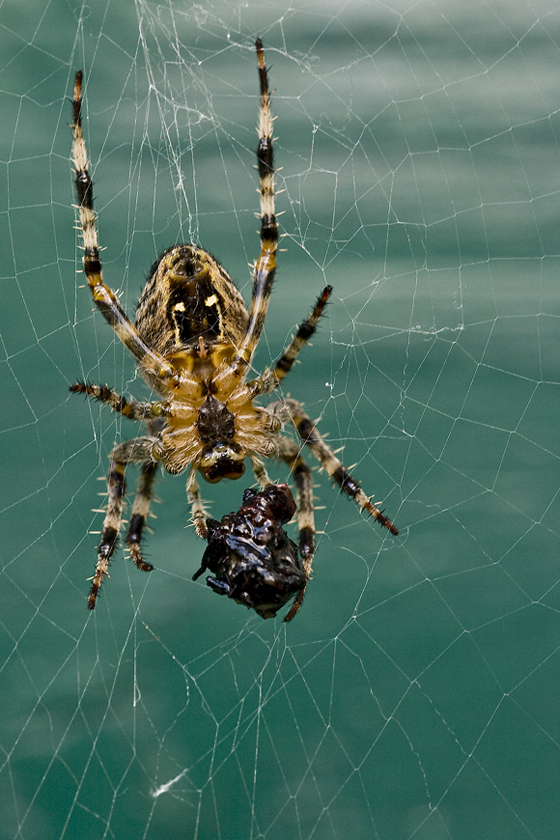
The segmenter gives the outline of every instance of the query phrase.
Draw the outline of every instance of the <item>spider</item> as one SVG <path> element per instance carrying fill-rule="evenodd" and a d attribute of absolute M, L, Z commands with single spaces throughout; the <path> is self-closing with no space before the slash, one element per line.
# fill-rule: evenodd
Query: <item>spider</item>
<path fill-rule="evenodd" d="M 327 445 L 298 401 L 283 397 L 263 407 L 255 400 L 275 391 L 291 369 L 299 353 L 315 331 L 333 288 L 327 286 L 274 365 L 246 382 L 263 329 L 275 273 L 279 233 L 276 217 L 272 127 L 268 75 L 261 39 L 256 41 L 260 94 L 257 158 L 260 188 L 261 250 L 252 272 L 252 299 L 248 313 L 239 290 L 219 262 L 208 252 L 193 244 L 180 244 L 167 249 L 152 266 L 137 307 L 134 325 L 103 278 L 91 181 L 81 123 L 82 71 L 76 73 L 73 102 L 73 155 L 80 227 L 83 237 L 83 268 L 95 303 L 120 340 L 135 357 L 142 376 L 161 400 L 143 402 L 121 396 L 108 386 L 79 382 L 69 389 L 100 401 L 130 420 L 145 422 L 145 434 L 114 446 L 108 474 L 108 501 L 88 603 L 93 610 L 120 533 L 125 493 L 125 472 L 130 464 L 139 464 L 140 472 L 125 543 L 138 569 L 150 572 L 154 567 L 142 558 L 141 542 L 150 504 L 154 479 L 159 465 L 172 475 L 188 471 L 186 490 L 197 535 L 208 540 L 207 519 L 197 480 L 197 472 L 209 483 L 242 477 L 247 458 L 262 489 L 271 484 L 263 459 L 274 458 L 284 461 L 290 468 L 296 488 L 300 552 L 306 581 L 310 575 L 315 546 L 312 475 L 300 452 L 304 443 L 339 487 L 395 535 L 399 532 L 374 503 Z M 292 619 L 303 601 L 303 586 L 285 620 Z M 287 424 L 294 428 L 302 444 L 280 433 Z"/>

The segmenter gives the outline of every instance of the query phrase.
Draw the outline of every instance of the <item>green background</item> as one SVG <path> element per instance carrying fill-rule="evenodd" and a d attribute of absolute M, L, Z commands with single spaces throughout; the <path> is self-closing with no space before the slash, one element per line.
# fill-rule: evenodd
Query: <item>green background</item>
<path fill-rule="evenodd" d="M 559 411 L 560 7 L 554 3 L 375 2 L 266 4 L 107 3 L 27 2 L 0 5 L 0 176 L 2 456 L 0 579 L 0 838 L 317 838 L 553 840 L 560 826 Z M 216 255 L 250 298 L 249 264 L 258 252 L 254 158 L 258 101 L 253 41 L 259 34 L 265 45 L 273 95 L 283 251 L 257 370 L 276 356 L 327 281 L 335 287 L 326 318 L 283 390 L 302 400 L 356 476 L 400 527 L 398 539 L 383 532 L 317 474 L 319 545 L 304 607 L 291 625 L 262 620 L 191 580 L 205 546 L 191 532 L 183 477 L 160 479 L 147 553 L 157 570 L 144 576 L 118 552 L 94 614 L 86 611 L 87 577 L 93 573 L 103 477 L 113 442 L 135 435 L 134 425 L 67 392 L 77 378 L 106 383 L 144 400 L 148 391 L 83 287 L 69 159 L 72 79 L 77 68 L 85 72 L 85 131 L 94 182 L 106 280 L 132 312 L 148 269 L 160 251 L 179 241 L 194 240 Z M 238 507 L 248 480 L 202 489 L 215 517 Z"/>

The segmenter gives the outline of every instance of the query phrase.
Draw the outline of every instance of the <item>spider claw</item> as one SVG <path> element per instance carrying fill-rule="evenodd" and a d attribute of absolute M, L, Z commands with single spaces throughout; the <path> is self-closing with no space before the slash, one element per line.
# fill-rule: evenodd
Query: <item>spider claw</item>
<path fill-rule="evenodd" d="M 384 515 L 384 509 L 378 511 L 376 517 L 381 527 L 385 527 L 395 536 L 399 535 L 399 531 L 389 518 Z"/>

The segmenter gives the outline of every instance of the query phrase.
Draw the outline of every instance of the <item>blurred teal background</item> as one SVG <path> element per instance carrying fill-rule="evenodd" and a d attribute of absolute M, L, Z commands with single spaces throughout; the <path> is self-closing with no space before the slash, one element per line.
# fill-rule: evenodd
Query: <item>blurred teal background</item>
<path fill-rule="evenodd" d="M 560 533 L 559 522 L 560 5 L 553 3 L 370 2 L 269 4 L 116 2 L 86 5 L 56 0 L 0 5 L 0 171 L 2 459 L 0 614 L 0 838 L 265 838 L 415 840 L 553 840 L 560 824 Z M 157 570 L 144 576 L 118 552 L 94 614 L 86 610 L 87 578 L 93 574 L 103 477 L 113 442 L 135 435 L 134 425 L 68 393 L 68 386 L 82 377 L 146 399 L 147 389 L 83 288 L 69 155 L 72 81 L 76 69 L 85 69 L 85 131 L 94 183 L 106 279 L 132 313 L 148 269 L 160 251 L 178 241 L 195 240 L 221 260 L 249 300 L 249 264 L 258 253 L 255 150 L 258 92 L 253 41 L 263 38 L 272 86 L 284 251 L 256 367 L 261 369 L 276 356 L 326 281 L 334 286 L 332 306 L 284 391 L 301 400 L 362 483 L 400 527 L 398 539 L 382 532 L 317 474 L 319 546 L 305 604 L 293 624 L 263 620 L 191 580 L 205 546 L 191 533 L 183 476 L 161 478 L 148 553 Z M 202 489 L 215 517 L 238 507 L 246 481 Z"/>

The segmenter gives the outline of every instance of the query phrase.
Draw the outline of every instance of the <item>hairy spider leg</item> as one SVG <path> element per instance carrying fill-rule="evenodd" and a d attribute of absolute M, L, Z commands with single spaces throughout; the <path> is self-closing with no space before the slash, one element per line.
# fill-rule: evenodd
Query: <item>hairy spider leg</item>
<path fill-rule="evenodd" d="M 124 345 L 132 352 L 149 382 L 160 391 L 171 393 L 181 386 L 184 400 L 187 393 L 199 390 L 199 382 L 183 370 L 180 375 L 165 358 L 148 347 L 124 311 L 116 296 L 103 280 L 95 217 L 92 182 L 89 174 L 87 152 L 82 130 L 81 117 L 83 73 L 78 71 L 75 78 L 73 105 L 73 143 L 72 152 L 76 175 L 75 179 L 84 250 L 83 267 L 94 301 L 102 314 Z M 109 501 L 98 551 L 98 560 L 88 601 L 88 608 L 94 609 L 98 592 L 116 546 L 122 521 L 122 511 L 125 488 L 125 470 L 129 463 L 142 463 L 141 475 L 133 506 L 131 522 L 126 541 L 137 567 L 148 572 L 154 567 L 143 561 L 139 544 L 149 507 L 150 496 L 156 469 L 155 448 L 159 442 L 156 436 L 135 438 L 116 447 L 112 452 L 108 480 Z M 108 387 L 77 383 L 69 389 L 74 392 L 84 394 L 107 404 L 115 411 L 133 420 L 153 421 L 172 413 L 166 404 L 158 402 L 151 403 L 127 400 Z"/>
<path fill-rule="evenodd" d="M 314 308 L 308 317 L 299 326 L 293 337 L 280 356 L 272 369 L 267 369 L 263 374 L 247 384 L 253 393 L 253 398 L 269 393 L 277 389 L 281 381 L 291 370 L 301 350 L 309 341 L 315 332 L 318 323 L 324 311 L 327 302 L 332 292 L 332 286 L 326 286 L 321 293 Z"/>
<path fill-rule="evenodd" d="M 231 363 L 233 370 L 241 373 L 247 369 L 260 339 L 268 309 L 276 267 L 276 255 L 278 244 L 278 227 L 275 212 L 275 193 L 272 132 L 273 124 L 270 107 L 270 95 L 268 81 L 268 74 L 261 40 L 257 38 L 256 45 L 260 86 L 260 111 L 258 132 L 257 163 L 260 183 L 261 251 L 253 269 L 252 292 L 248 331 Z"/>
<path fill-rule="evenodd" d="M 139 569 L 143 571 L 153 571 L 153 565 L 144 561 L 140 546 L 144 529 L 149 513 L 154 480 L 157 472 L 158 466 L 157 462 L 149 462 L 141 464 L 141 473 L 137 486 L 130 519 L 129 527 L 126 539 L 126 544 L 129 548 L 131 557 Z"/>
<path fill-rule="evenodd" d="M 100 543 L 98 547 L 98 559 L 96 571 L 88 600 L 88 609 L 94 609 L 99 589 L 117 544 L 121 525 L 123 501 L 126 489 L 125 472 L 127 463 L 137 462 L 141 463 L 141 471 L 132 508 L 130 522 L 126 540 L 132 558 L 138 568 L 143 571 L 152 571 L 154 567 L 143 559 L 140 544 L 144 528 L 149 512 L 153 485 L 158 465 L 151 455 L 151 451 L 157 442 L 156 435 L 162 412 L 161 404 L 126 399 L 107 386 L 82 383 L 77 383 L 69 388 L 71 392 L 84 394 L 108 405 L 113 410 L 134 421 L 147 421 L 148 429 L 155 436 L 133 439 L 114 449 L 111 456 L 111 462 L 107 479 L 110 502 L 106 511 Z M 119 462 L 119 452 L 129 452 L 128 460 Z M 131 459 L 130 452 L 137 452 Z M 137 447 L 138 441 L 143 442 Z"/>
<path fill-rule="evenodd" d="M 330 285 L 325 287 L 319 296 L 314 308 L 306 320 L 301 323 L 290 343 L 285 349 L 273 368 L 273 372 L 279 382 L 289 373 L 295 362 L 300 351 L 311 338 L 315 332 L 318 323 L 323 313 L 328 300 L 332 292 L 332 288 Z"/>
<path fill-rule="evenodd" d="M 249 457 L 251 461 L 253 471 L 262 488 L 266 487 L 272 483 L 269 477 L 263 462 L 262 463 L 261 459 L 253 455 L 249 454 Z"/>
<path fill-rule="evenodd" d="M 297 511 L 299 534 L 299 550 L 305 575 L 308 581 L 312 570 L 312 563 L 315 550 L 315 532 L 313 498 L 313 479 L 311 470 L 301 455 L 301 450 L 292 438 L 281 437 L 279 445 L 279 457 L 290 466 L 297 493 Z M 303 602 L 305 591 L 305 586 L 298 594 L 283 621 L 289 622 L 293 619 Z"/>
<path fill-rule="evenodd" d="M 156 466 L 152 454 L 157 438 L 145 436 L 127 441 L 115 447 L 111 455 L 109 471 L 107 476 L 108 492 L 108 505 L 98 549 L 98 561 L 88 600 L 88 609 L 94 609 L 98 593 L 104 577 L 108 570 L 109 563 L 117 544 L 122 520 L 123 503 L 126 490 L 125 475 L 126 467 L 132 463 L 142 464 L 143 470 L 140 484 L 142 500 L 138 500 L 138 492 L 133 509 L 133 517 L 144 512 L 147 517 L 146 497 L 150 493 Z M 153 567 L 143 561 L 138 549 L 137 557 L 130 549 L 133 557 L 140 570 L 151 571 Z M 129 535 L 132 540 L 138 533 L 140 522 L 131 520 Z"/>
<path fill-rule="evenodd" d="M 197 479 L 197 465 L 193 463 L 190 469 L 186 487 L 188 500 L 191 508 L 192 518 L 196 532 L 201 538 L 206 539 L 208 532 L 206 512 L 203 504 Z"/>
<path fill-rule="evenodd" d="M 289 465 L 296 486 L 299 536 L 299 549 L 306 578 L 309 579 L 312 569 L 312 562 L 315 551 L 315 532 L 313 498 L 313 482 L 311 470 L 301 455 L 301 450 L 292 439 L 281 437 L 279 443 L 278 457 Z M 248 384 L 261 394 L 269 393 L 277 388 L 282 380 L 291 370 L 301 350 L 314 334 L 332 291 L 332 286 L 326 286 L 321 293 L 310 315 L 299 326 L 290 343 L 284 350 L 272 369 L 268 371 L 260 378 Z M 293 619 L 303 603 L 305 587 L 297 596 L 283 621 L 289 622 Z M 269 407 L 273 415 L 277 405 L 282 416 L 285 403 L 281 400 Z"/>
<path fill-rule="evenodd" d="M 374 505 L 362 489 L 360 484 L 346 469 L 318 432 L 315 425 L 296 400 L 290 398 L 280 401 L 279 411 L 288 410 L 295 428 L 304 444 L 308 446 L 332 479 L 337 483 L 344 492 L 358 504 L 361 510 L 365 509 L 376 518 L 380 525 L 387 528 L 394 535 L 398 535 L 398 530 L 379 508 Z"/>
<path fill-rule="evenodd" d="M 126 399 L 108 386 L 79 382 L 69 387 L 72 393 L 82 393 L 108 405 L 112 410 L 134 421 L 145 421 L 161 417 L 166 412 L 162 403 L 138 401 L 134 399 Z"/>
<path fill-rule="evenodd" d="M 150 349 L 142 339 L 124 311 L 115 294 L 103 281 L 102 271 L 95 218 L 92 181 L 89 174 L 87 152 L 81 126 L 82 86 L 83 76 L 82 71 L 77 71 L 75 79 L 73 105 L 73 158 L 75 166 L 78 206 L 84 246 L 83 267 L 94 301 L 102 314 L 120 339 L 136 358 L 142 369 L 148 376 L 166 384 L 171 388 L 178 385 L 184 379 L 164 357 Z"/>

